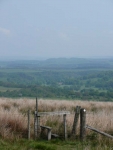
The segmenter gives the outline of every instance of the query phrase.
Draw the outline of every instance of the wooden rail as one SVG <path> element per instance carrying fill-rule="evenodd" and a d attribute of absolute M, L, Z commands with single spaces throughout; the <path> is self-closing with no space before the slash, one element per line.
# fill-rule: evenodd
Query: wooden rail
<path fill-rule="evenodd" d="M 59 115 L 70 114 L 70 111 L 57 111 L 53 112 L 39 112 L 38 114 L 39 116 L 50 115 Z"/>
<path fill-rule="evenodd" d="M 47 130 L 47 139 L 50 140 L 51 140 L 51 129 L 53 128 L 46 126 L 40 126 L 41 128 L 41 133 L 42 135 L 45 129 Z"/>
<path fill-rule="evenodd" d="M 90 126 L 86 125 L 86 128 L 91 130 L 100 134 L 108 137 L 113 139 L 113 136 L 110 135 L 104 132 L 98 130 Z"/>

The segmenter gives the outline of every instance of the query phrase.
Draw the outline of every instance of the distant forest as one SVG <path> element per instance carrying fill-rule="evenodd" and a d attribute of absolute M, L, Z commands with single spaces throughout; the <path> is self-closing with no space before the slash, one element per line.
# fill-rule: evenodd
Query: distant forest
<path fill-rule="evenodd" d="M 31 97 L 59 99 L 77 99 L 88 100 L 109 101 L 113 101 L 113 59 L 93 59 L 71 58 L 69 59 L 65 58 L 52 58 L 54 59 L 42 60 L 44 61 L 32 60 L 10 61 L 0 61 L 0 97 Z"/>

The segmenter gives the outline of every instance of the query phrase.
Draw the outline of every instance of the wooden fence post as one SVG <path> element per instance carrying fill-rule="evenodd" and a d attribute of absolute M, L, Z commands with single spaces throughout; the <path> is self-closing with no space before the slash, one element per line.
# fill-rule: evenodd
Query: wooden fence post
<path fill-rule="evenodd" d="M 34 138 L 37 139 L 38 135 L 38 121 L 39 123 L 38 116 L 38 100 L 36 96 L 36 110 L 34 114 Z"/>
<path fill-rule="evenodd" d="M 38 111 L 38 100 L 36 96 L 36 111 L 34 113 L 34 139 L 37 139 L 40 135 L 40 116 L 37 114 L 39 114 Z"/>
<path fill-rule="evenodd" d="M 30 140 L 30 110 L 28 110 L 28 140 Z"/>
<path fill-rule="evenodd" d="M 38 113 L 38 100 L 36 96 L 36 110 Z"/>
<path fill-rule="evenodd" d="M 84 141 L 85 140 L 86 130 L 86 111 L 83 107 L 81 110 L 80 108 L 80 137 L 81 141 Z"/>
<path fill-rule="evenodd" d="M 35 111 L 34 114 L 34 137 L 35 141 L 37 137 L 37 132 L 38 132 L 37 128 L 38 124 L 37 119 L 37 111 Z"/>
<path fill-rule="evenodd" d="M 66 141 L 67 137 L 67 129 L 66 125 L 67 127 L 66 118 L 66 114 L 63 115 L 64 127 L 64 138 Z"/>
<path fill-rule="evenodd" d="M 39 139 L 40 135 L 40 130 L 41 132 L 40 125 L 40 116 L 38 114 L 37 119 L 37 134 L 38 134 L 37 136 Z"/>
<path fill-rule="evenodd" d="M 77 127 L 80 113 L 80 110 L 81 106 L 76 106 L 75 114 L 74 119 L 72 131 L 72 135 L 76 136 L 77 132 Z"/>

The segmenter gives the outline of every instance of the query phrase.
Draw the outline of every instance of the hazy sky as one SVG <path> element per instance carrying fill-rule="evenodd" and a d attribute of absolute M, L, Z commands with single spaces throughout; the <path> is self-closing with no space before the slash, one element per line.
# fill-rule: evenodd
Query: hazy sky
<path fill-rule="evenodd" d="M 62 57 L 100 57 L 113 56 L 113 0 L 0 0 L 0 58 L 6 58 L 35 59 L 39 58 Z"/>

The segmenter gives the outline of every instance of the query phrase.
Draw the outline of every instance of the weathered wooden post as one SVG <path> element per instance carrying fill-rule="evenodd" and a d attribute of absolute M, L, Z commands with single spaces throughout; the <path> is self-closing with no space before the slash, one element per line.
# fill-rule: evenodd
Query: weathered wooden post
<path fill-rule="evenodd" d="M 48 140 L 51 140 L 51 129 L 49 129 L 48 132 Z"/>
<path fill-rule="evenodd" d="M 72 131 L 72 135 L 75 136 L 76 136 L 77 132 L 77 127 L 80 113 L 80 110 L 81 106 L 76 106 L 75 114 L 74 119 Z"/>
<path fill-rule="evenodd" d="M 84 141 L 85 140 L 86 132 L 86 111 L 83 107 L 81 110 L 80 108 L 80 137 L 81 141 Z"/>
<path fill-rule="evenodd" d="M 30 110 L 28 110 L 28 140 L 30 140 Z"/>
<path fill-rule="evenodd" d="M 67 127 L 66 118 L 66 114 L 63 115 L 64 127 L 64 138 L 66 141 L 67 137 Z"/>
<path fill-rule="evenodd" d="M 38 113 L 38 100 L 36 96 L 36 110 Z"/>
<path fill-rule="evenodd" d="M 37 137 L 37 132 L 38 132 L 37 128 L 38 124 L 37 119 L 37 111 L 35 111 L 34 114 L 34 137 L 35 141 Z"/>
<path fill-rule="evenodd" d="M 38 114 L 37 119 L 37 137 L 40 137 L 40 131 L 41 133 L 40 124 L 40 116 Z"/>
<path fill-rule="evenodd" d="M 34 138 L 37 139 L 40 135 L 40 116 L 38 114 L 38 100 L 36 96 L 36 110 L 34 114 Z"/>

